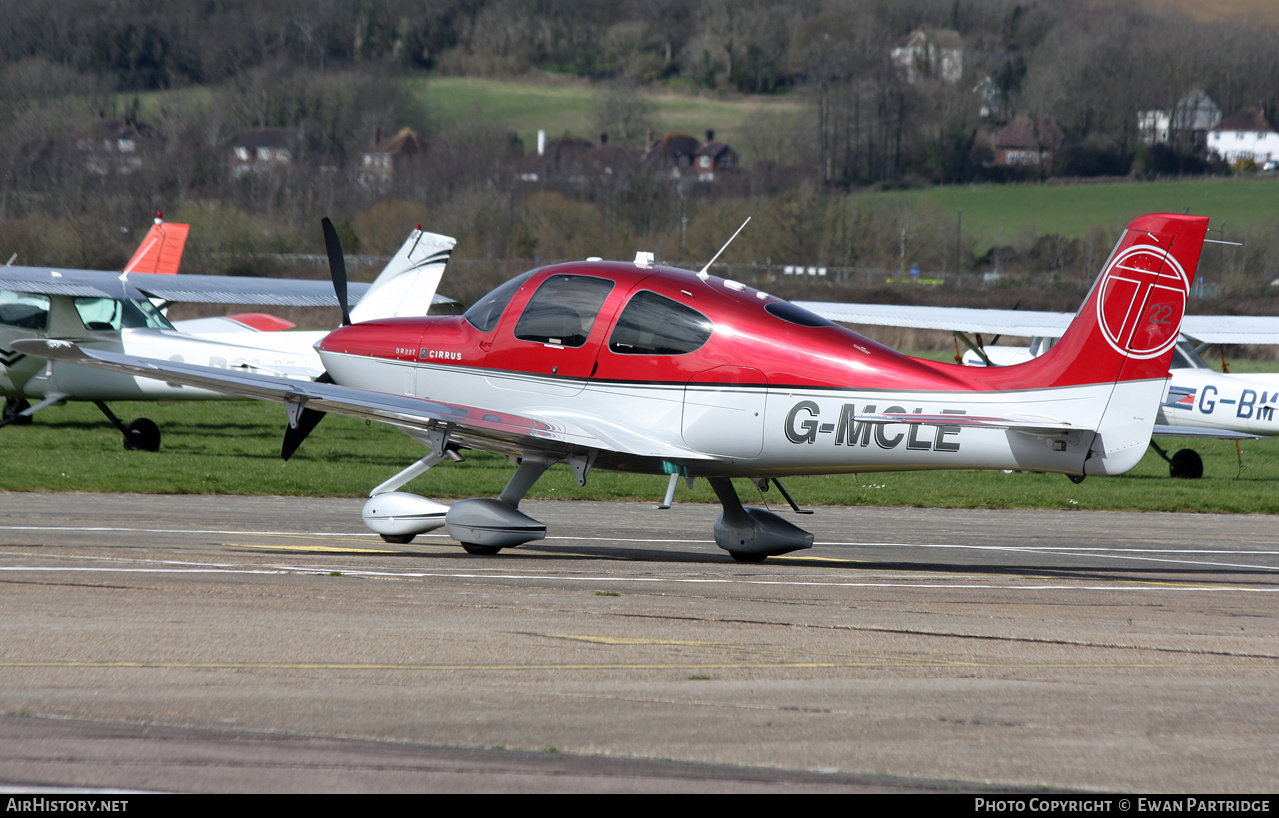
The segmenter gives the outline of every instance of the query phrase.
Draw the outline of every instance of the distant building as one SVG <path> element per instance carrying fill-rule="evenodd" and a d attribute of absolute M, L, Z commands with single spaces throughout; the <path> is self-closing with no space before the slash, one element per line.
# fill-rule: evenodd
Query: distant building
<path fill-rule="evenodd" d="M 1260 164 L 1270 159 L 1279 158 L 1279 135 L 1257 108 L 1246 108 L 1222 120 L 1207 134 L 1207 148 L 1229 163 L 1249 158 Z"/>
<path fill-rule="evenodd" d="M 1019 114 L 1003 129 L 997 134 L 995 142 L 995 165 L 1007 167 L 1033 167 L 1045 169 L 1051 168 L 1053 159 L 1058 152 L 1070 142 L 1063 128 L 1052 118 L 1040 116 L 1032 118 Z"/>
<path fill-rule="evenodd" d="M 385 189 L 389 187 L 397 175 L 419 164 L 426 151 L 427 145 L 425 139 L 410 128 L 405 127 L 389 138 L 382 139 L 380 129 L 375 130 L 373 147 L 361 154 L 358 179 L 361 186 Z"/>
<path fill-rule="evenodd" d="M 544 131 L 539 131 L 537 152 L 522 159 L 517 165 L 516 173 L 520 181 L 531 183 L 557 181 L 578 185 L 587 184 L 597 179 L 626 175 L 633 171 L 636 157 L 624 147 L 609 143 L 607 135 L 601 134 L 598 142 L 565 135 L 547 142 Z"/>
<path fill-rule="evenodd" d="M 736 170 L 740 162 L 740 154 L 729 142 L 715 140 L 714 131 L 708 130 L 704 143 L 689 134 L 672 133 L 651 141 L 640 156 L 639 161 L 642 167 L 667 171 L 675 178 L 689 178 L 701 182 L 713 182 L 717 173 Z"/>
<path fill-rule="evenodd" d="M 701 143 L 692 135 L 677 133 L 669 133 L 655 140 L 651 140 L 640 156 L 641 166 L 652 169 L 670 169 L 676 175 L 692 171 L 694 164 L 694 157 Z"/>
<path fill-rule="evenodd" d="M 1148 145 L 1164 143 L 1188 150 L 1196 150 L 1205 148 L 1207 133 L 1221 121 L 1221 108 L 1201 89 L 1194 89 L 1179 100 L 1171 110 L 1148 110 L 1138 112 L 1138 129 L 1141 140 Z"/>
<path fill-rule="evenodd" d="M 233 176 L 240 177 L 248 173 L 272 172 L 290 167 L 300 156 L 302 135 L 300 129 L 267 127 L 251 129 L 243 133 L 232 143 L 230 163 Z"/>
<path fill-rule="evenodd" d="M 708 130 L 706 134 L 706 141 L 698 147 L 694 154 L 694 165 L 696 170 L 698 181 L 709 182 L 714 180 L 716 172 L 736 170 L 740 157 L 739 153 L 727 142 L 714 140 L 714 131 Z"/>
<path fill-rule="evenodd" d="M 143 147 L 148 138 L 150 129 L 131 120 L 119 119 L 102 119 L 75 137 L 76 148 L 83 153 L 85 167 L 92 172 L 104 175 L 109 173 L 126 174 L 134 173 L 143 166 Z"/>
<path fill-rule="evenodd" d="M 891 58 L 905 73 L 907 81 L 913 84 L 925 77 L 938 77 L 952 84 L 958 83 L 963 73 L 963 50 L 962 39 L 956 30 L 931 30 L 921 27 L 902 37 L 891 51 Z"/>

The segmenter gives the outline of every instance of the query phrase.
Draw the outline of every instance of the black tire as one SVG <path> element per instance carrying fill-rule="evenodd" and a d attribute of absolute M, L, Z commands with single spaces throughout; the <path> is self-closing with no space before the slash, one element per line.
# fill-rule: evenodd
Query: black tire
<path fill-rule="evenodd" d="M 30 416 L 22 417 L 18 414 L 30 407 L 30 403 L 24 399 L 12 398 L 7 398 L 3 410 L 3 420 L 13 425 L 30 425 L 33 421 L 33 417 Z"/>
<path fill-rule="evenodd" d="M 399 535 L 381 534 L 380 536 L 385 542 L 395 544 L 407 544 L 412 542 L 415 537 L 415 534 L 403 534 Z"/>
<path fill-rule="evenodd" d="M 156 424 L 148 418 L 140 418 L 127 425 L 124 437 L 124 449 L 129 450 L 156 452 L 160 449 L 161 433 Z"/>
<path fill-rule="evenodd" d="M 766 554 L 735 551 L 729 551 L 730 556 L 736 561 L 744 563 L 759 563 L 766 559 L 768 555 Z"/>
<path fill-rule="evenodd" d="M 484 545 L 472 543 L 462 543 L 463 548 L 468 554 L 477 555 L 490 556 L 498 554 L 502 548 L 498 546 Z"/>
<path fill-rule="evenodd" d="M 1182 449 L 1173 454 L 1170 460 L 1169 471 L 1171 477 L 1183 479 L 1200 479 L 1203 475 L 1203 463 L 1201 457 L 1193 449 Z"/>

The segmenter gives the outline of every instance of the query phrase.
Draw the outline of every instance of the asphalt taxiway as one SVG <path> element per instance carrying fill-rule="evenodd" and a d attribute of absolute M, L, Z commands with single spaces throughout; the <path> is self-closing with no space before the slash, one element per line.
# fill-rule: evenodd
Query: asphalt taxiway
<path fill-rule="evenodd" d="M 796 521 L 817 535 L 814 549 L 752 566 L 735 563 L 711 541 L 717 507 L 526 501 L 520 509 L 549 524 L 549 538 L 490 557 L 472 557 L 442 534 L 424 535 L 408 546 L 389 545 L 362 530 L 359 500 L 0 493 L 0 783 L 206 791 L 467 790 L 867 791 L 1041 787 L 1156 792 L 1273 792 L 1279 781 L 1279 517 L 1254 516 L 828 508 Z"/>

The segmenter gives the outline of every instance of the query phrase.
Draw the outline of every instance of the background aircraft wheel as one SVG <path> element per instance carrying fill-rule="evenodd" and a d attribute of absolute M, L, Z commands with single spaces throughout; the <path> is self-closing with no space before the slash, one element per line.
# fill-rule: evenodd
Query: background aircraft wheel
<path fill-rule="evenodd" d="M 140 418 L 127 425 L 124 437 L 124 449 L 129 450 L 136 450 L 154 452 L 158 451 L 160 447 L 161 436 L 160 431 L 155 423 L 149 419 Z"/>
<path fill-rule="evenodd" d="M 1181 449 L 1171 457 L 1169 469 L 1171 478 L 1198 479 L 1203 476 L 1203 461 L 1196 451 L 1189 449 Z"/>
<path fill-rule="evenodd" d="M 31 407 L 30 403 L 23 399 L 11 398 L 7 398 L 3 410 L 3 420 L 14 425 L 29 425 L 33 422 L 33 418 L 29 416 L 25 417 L 18 417 L 19 413 Z"/>
<path fill-rule="evenodd" d="M 744 552 L 736 551 L 729 551 L 730 556 L 736 561 L 746 563 L 758 563 L 763 561 L 769 555 L 765 554 Z"/>
<path fill-rule="evenodd" d="M 413 541 L 416 535 L 410 534 L 396 535 L 384 534 L 379 535 L 385 542 L 395 544 L 407 544 Z"/>
<path fill-rule="evenodd" d="M 462 543 L 463 548 L 468 554 L 479 555 L 494 555 L 500 552 L 501 547 L 497 546 L 482 545 L 473 543 Z"/>

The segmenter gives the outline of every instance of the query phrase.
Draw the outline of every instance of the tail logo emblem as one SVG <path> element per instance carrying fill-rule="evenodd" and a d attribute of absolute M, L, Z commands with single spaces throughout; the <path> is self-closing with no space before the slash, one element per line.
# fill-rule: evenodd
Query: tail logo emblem
<path fill-rule="evenodd" d="M 1190 289 L 1190 281 L 1181 265 L 1167 250 L 1154 245 L 1138 245 L 1127 249 L 1117 256 L 1103 278 L 1097 302 L 1097 316 L 1102 333 L 1109 345 L 1119 354 L 1137 359 L 1157 358 L 1167 352 L 1175 345 Z"/>

